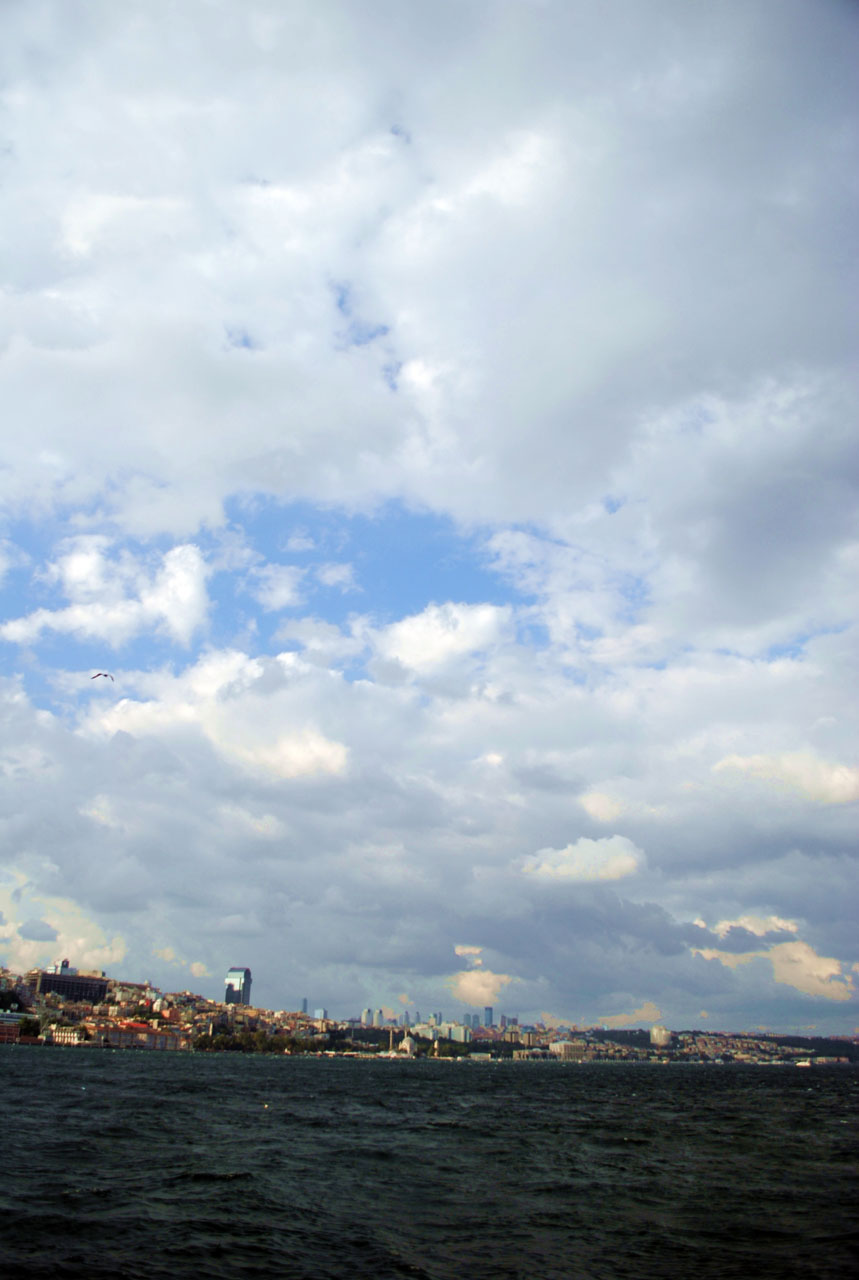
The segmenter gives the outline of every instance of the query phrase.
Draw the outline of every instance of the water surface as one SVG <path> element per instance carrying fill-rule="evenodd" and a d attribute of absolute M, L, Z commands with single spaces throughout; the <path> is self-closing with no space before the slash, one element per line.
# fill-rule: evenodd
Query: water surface
<path fill-rule="evenodd" d="M 360 1278 L 623 1280 L 660 1274 L 750 1280 L 844 1280 L 859 1263 L 856 1124 L 859 1072 L 854 1069 L 529 1063 L 379 1062 L 236 1055 L 200 1055 L 2 1046 L 0 1060 L 5 1118 L 0 1258 L 6 1276 L 146 1278 L 224 1277 Z"/>

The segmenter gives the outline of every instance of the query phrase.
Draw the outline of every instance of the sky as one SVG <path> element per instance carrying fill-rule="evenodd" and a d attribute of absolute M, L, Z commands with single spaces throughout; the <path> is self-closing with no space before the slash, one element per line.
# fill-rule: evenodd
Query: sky
<path fill-rule="evenodd" d="M 364 0 L 4 0 L 0 14 L 0 270 L 0 572 L 0 962 L 19 971 L 54 960 L 218 998 L 230 965 L 253 969 L 253 1001 L 271 1009 L 325 1006 L 337 1018 L 371 1007 L 454 1016 L 490 1005 L 524 1021 L 851 1033 L 857 1025 L 857 598 L 856 270 L 858 9 L 846 0 L 612 0 Z"/>

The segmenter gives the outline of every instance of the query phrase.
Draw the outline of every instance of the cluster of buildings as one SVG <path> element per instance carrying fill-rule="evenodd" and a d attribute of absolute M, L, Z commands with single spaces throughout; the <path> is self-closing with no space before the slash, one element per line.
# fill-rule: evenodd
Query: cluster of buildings
<path fill-rule="evenodd" d="M 103 972 L 79 971 L 63 959 L 45 969 L 34 969 L 21 976 L 0 968 L 0 1041 L 177 1051 L 222 1044 L 214 1037 L 252 1035 L 254 1048 L 306 1045 L 307 1051 L 365 1054 L 506 1057 L 516 1060 L 544 1059 L 569 1062 L 620 1061 L 790 1063 L 859 1061 L 856 1038 L 839 1042 L 834 1054 L 819 1043 L 809 1057 L 810 1042 L 788 1037 L 694 1031 L 674 1032 L 656 1025 L 647 1032 L 613 1032 L 607 1029 L 522 1024 L 510 1014 L 496 1018 L 491 1005 L 481 1013 L 463 1012 L 459 1019 L 445 1019 L 439 1010 L 423 1018 L 418 1011 L 391 1018 L 383 1010 L 367 1008 L 354 1018 L 333 1021 L 323 1007 L 309 1011 L 306 997 L 297 1011 L 271 1011 L 251 1005 L 251 969 L 233 966 L 226 974 L 223 1001 L 214 1001 L 188 991 L 164 994 L 148 982 L 131 982 L 107 977 Z"/>

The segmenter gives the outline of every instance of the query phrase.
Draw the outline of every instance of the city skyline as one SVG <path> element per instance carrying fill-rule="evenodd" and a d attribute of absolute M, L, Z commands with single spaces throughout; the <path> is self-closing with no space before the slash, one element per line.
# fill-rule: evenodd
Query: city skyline
<path fill-rule="evenodd" d="M 8 245 L 0 318 L 0 390 L 6 427 L 0 458 L 0 964 L 20 973 L 65 957 L 80 971 L 132 972 L 218 1000 L 234 959 L 254 974 L 254 1000 L 272 1010 L 298 999 L 329 1012 L 458 1010 L 620 1027 L 654 1024 L 850 1032 L 859 1022 L 855 897 L 857 807 L 856 280 L 847 242 L 856 217 L 858 11 L 839 0 L 728 0 L 716 6 L 617 0 L 611 24 L 586 0 L 441 0 L 435 5 L 335 0 L 188 0 L 180 6 L 34 1 L 4 6 L 1 234 Z"/>

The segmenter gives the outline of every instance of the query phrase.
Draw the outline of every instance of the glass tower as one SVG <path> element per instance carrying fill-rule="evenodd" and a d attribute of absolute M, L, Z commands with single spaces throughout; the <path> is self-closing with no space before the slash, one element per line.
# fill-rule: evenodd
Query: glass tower
<path fill-rule="evenodd" d="M 251 973 L 250 968 L 238 967 L 230 967 L 225 979 L 225 1004 L 250 1005 Z"/>

